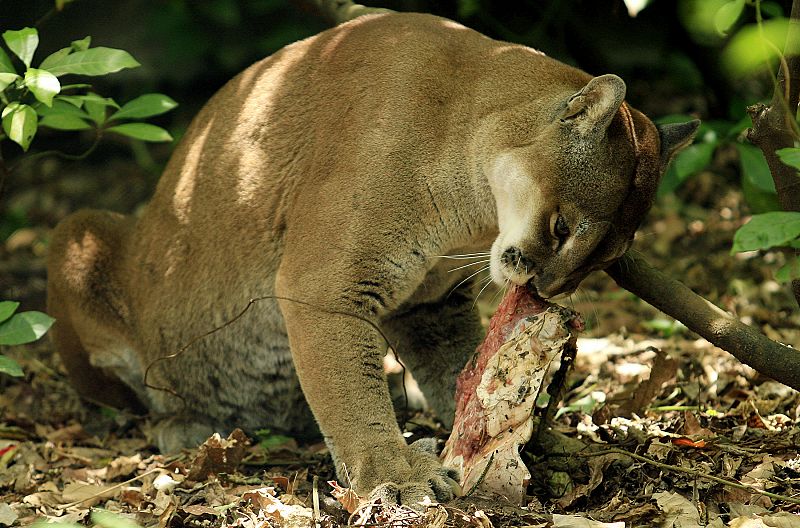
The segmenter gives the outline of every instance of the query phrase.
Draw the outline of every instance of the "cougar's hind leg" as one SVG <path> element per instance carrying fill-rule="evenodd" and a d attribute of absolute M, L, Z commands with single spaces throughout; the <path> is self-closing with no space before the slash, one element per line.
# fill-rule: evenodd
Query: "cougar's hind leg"
<path fill-rule="evenodd" d="M 125 408 L 141 411 L 143 406 L 137 394 L 119 375 L 123 372 L 132 379 L 138 374 L 137 360 L 125 334 L 126 319 L 129 315 L 124 299 L 124 292 L 115 281 L 117 267 L 122 256 L 119 249 L 125 239 L 130 220 L 119 214 L 95 211 L 82 211 L 72 215 L 60 223 L 54 231 L 48 257 L 47 312 L 56 320 L 49 334 L 74 386 L 82 397 L 88 400 L 117 408 Z"/>
<path fill-rule="evenodd" d="M 405 365 L 409 368 L 430 405 L 444 425 L 451 426 L 454 418 L 456 378 L 483 337 L 484 331 L 477 311 L 474 307 L 474 298 L 468 293 L 457 291 L 438 302 L 416 306 L 385 321 L 384 329 Z"/>

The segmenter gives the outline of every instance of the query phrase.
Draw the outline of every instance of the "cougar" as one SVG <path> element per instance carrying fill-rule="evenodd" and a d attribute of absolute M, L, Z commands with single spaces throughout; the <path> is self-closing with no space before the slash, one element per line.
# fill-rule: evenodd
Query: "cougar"
<path fill-rule="evenodd" d="M 660 175 L 673 154 L 692 140 L 697 121 L 659 127 L 624 101 L 626 86 L 615 74 L 594 77 L 524 46 L 493 40 L 452 21 L 424 14 L 367 15 L 286 47 L 245 70 L 221 89 L 198 114 L 172 156 L 151 201 L 137 217 L 92 210 L 73 213 L 54 229 L 48 263 L 48 311 L 57 319 L 51 336 L 75 386 L 83 397 L 117 407 L 144 406 L 160 424 L 157 444 L 166 451 L 204 439 L 210 432 L 267 427 L 293 436 L 323 434 L 341 477 L 358 492 L 410 504 L 426 496 L 443 502 L 457 493 L 456 475 L 423 446 L 406 444 L 396 420 L 382 367 L 387 338 L 416 378 L 432 407 L 445 424 L 453 420 L 455 378 L 484 334 L 474 304 L 475 268 L 443 256 L 487 254 L 491 279 L 498 284 L 530 284 L 545 298 L 572 291 L 587 274 L 610 264 L 629 248 L 635 231 L 652 203 Z M 239 316 L 250 298 L 267 297 Z"/>

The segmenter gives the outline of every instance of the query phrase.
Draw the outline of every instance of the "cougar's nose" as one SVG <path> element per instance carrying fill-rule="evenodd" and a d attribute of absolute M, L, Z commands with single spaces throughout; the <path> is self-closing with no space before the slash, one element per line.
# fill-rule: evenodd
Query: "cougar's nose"
<path fill-rule="evenodd" d="M 505 265 L 525 274 L 531 273 L 535 266 L 534 262 L 523 254 L 519 247 L 511 246 L 504 251 L 501 256 L 501 262 Z"/>

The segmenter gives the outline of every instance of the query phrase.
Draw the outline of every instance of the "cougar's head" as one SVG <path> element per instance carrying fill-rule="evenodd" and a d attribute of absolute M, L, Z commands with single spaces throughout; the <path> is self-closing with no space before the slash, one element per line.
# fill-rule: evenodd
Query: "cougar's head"
<path fill-rule="evenodd" d="M 589 272 L 606 267 L 624 254 L 632 243 L 634 234 L 654 199 L 659 179 L 673 154 L 691 142 L 700 121 L 657 127 L 642 114 L 624 103 L 625 83 L 617 76 L 605 75 L 591 79 L 578 93 L 565 94 L 544 112 L 544 123 L 536 134 L 517 145 L 508 145 L 500 149 L 485 169 L 497 204 L 499 232 L 491 251 L 491 274 L 496 283 L 532 284 L 540 295 L 548 297 L 573 291 Z"/>

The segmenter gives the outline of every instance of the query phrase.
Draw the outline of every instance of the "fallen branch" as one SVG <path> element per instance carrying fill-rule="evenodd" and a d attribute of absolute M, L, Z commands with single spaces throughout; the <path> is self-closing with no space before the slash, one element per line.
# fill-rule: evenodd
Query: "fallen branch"
<path fill-rule="evenodd" d="M 688 328 L 720 348 L 732 354 L 743 363 L 750 366 L 759 372 L 800 391 L 800 351 L 771 340 L 755 329 L 744 324 L 731 315 L 696 293 L 680 282 L 671 278 L 651 267 L 643 257 L 629 253 L 605 270 L 619 286 L 633 293 L 659 310 L 685 324 Z"/>
<path fill-rule="evenodd" d="M 167 472 L 166 468 L 154 468 L 142 474 L 111 486 L 91 495 L 75 501 L 58 506 L 62 509 L 65 510 L 96 498 L 101 497 L 111 491 L 117 489 L 148 476 L 157 472 Z"/>
<path fill-rule="evenodd" d="M 630 452 L 620 448 L 612 448 L 597 451 L 578 453 L 578 456 L 587 457 L 598 456 L 608 454 L 620 454 L 641 462 L 646 463 L 667 471 L 678 472 L 688 474 L 696 478 L 706 479 L 727 486 L 766 496 L 772 499 L 786 502 L 794 504 L 800 504 L 800 499 L 774 493 L 759 489 L 753 486 L 749 486 L 732 480 L 712 475 L 696 469 L 662 463 L 647 457 Z"/>

